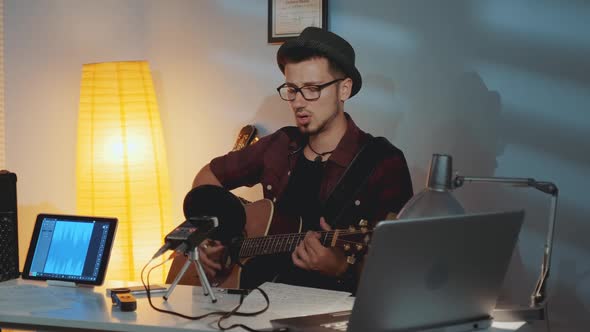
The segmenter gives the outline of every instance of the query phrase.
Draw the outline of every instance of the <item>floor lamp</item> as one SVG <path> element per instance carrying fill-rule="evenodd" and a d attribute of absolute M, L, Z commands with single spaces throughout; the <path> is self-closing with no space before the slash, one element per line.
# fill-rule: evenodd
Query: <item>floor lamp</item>
<path fill-rule="evenodd" d="M 77 182 L 77 212 L 84 215 L 100 215 L 117 217 L 119 222 L 108 273 L 109 279 L 139 280 L 141 267 L 150 260 L 152 253 L 157 250 L 167 231 L 171 228 L 170 189 L 165 149 L 161 122 L 149 66 L 146 61 L 126 61 L 85 64 L 82 69 L 78 125 L 76 178 Z"/>

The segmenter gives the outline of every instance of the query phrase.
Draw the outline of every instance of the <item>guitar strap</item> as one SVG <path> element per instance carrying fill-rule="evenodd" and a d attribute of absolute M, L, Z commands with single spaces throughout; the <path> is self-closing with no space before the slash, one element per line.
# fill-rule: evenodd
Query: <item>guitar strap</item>
<path fill-rule="evenodd" d="M 377 164 L 380 161 L 387 155 L 387 151 L 391 149 L 392 144 L 385 137 L 372 137 L 359 151 L 352 161 L 324 204 L 324 216 L 329 224 L 334 228 L 344 228 L 350 225 L 349 219 L 351 215 L 349 210 L 354 206 L 353 201 L 357 194 L 362 190 Z"/>

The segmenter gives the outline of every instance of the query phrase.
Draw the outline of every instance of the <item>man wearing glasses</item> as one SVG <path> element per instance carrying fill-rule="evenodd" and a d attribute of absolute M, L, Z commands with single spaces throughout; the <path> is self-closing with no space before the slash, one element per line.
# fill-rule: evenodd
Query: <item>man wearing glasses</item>
<path fill-rule="evenodd" d="M 359 92 L 362 84 L 361 76 L 355 65 L 355 53 L 350 44 L 338 35 L 319 28 L 308 27 L 296 38 L 285 42 L 279 49 L 277 55 L 278 66 L 285 76 L 285 83 L 276 88 L 280 97 L 288 103 L 295 118 L 295 127 L 285 127 L 245 148 L 214 159 L 195 176 L 193 187 L 206 184 L 222 186 L 229 189 L 262 183 L 264 197 L 275 203 L 276 214 L 292 216 L 302 223 L 302 231 L 307 231 L 304 240 L 299 243 L 294 252 L 286 256 L 270 257 L 264 256 L 253 259 L 242 275 L 242 288 L 251 288 L 261 281 L 248 281 L 252 271 L 263 269 L 271 269 L 273 281 L 312 287 L 354 291 L 362 265 L 348 260 L 342 249 L 321 245 L 319 232 L 332 229 L 324 218 L 323 206 L 359 151 L 373 137 L 358 128 L 344 109 L 345 101 Z M 409 171 L 403 153 L 389 143 L 364 186 L 355 195 L 350 212 L 350 224 L 355 225 L 359 219 L 366 219 L 373 225 L 391 213 L 397 213 L 413 194 Z M 218 241 L 211 241 L 201 248 L 201 261 L 209 277 L 214 277 L 224 270 L 220 258 L 225 249 Z"/>

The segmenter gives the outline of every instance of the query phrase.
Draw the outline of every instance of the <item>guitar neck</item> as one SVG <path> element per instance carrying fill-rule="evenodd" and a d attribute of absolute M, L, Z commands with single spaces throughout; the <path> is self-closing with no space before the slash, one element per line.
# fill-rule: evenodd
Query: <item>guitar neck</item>
<path fill-rule="evenodd" d="M 284 234 L 250 238 L 244 239 L 241 245 L 239 253 L 240 258 L 255 256 L 276 254 L 293 252 L 298 245 L 304 238 L 306 233 L 294 233 L 292 234 Z M 320 232 L 320 241 L 324 246 L 329 247 L 333 246 L 335 231 L 329 231 L 327 232 Z"/>

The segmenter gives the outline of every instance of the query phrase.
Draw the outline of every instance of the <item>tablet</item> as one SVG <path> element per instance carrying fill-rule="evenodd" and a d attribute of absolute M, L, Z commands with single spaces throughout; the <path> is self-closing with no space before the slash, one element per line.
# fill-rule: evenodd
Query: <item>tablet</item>
<path fill-rule="evenodd" d="M 68 282 L 75 284 L 101 285 L 104 280 L 109 260 L 117 223 L 115 218 L 46 214 L 39 214 L 37 217 L 22 275 L 23 279 L 29 279 Z"/>

